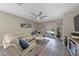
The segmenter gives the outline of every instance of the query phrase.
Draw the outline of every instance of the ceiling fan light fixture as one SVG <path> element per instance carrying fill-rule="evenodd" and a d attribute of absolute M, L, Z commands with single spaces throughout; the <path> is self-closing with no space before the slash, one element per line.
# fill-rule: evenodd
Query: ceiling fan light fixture
<path fill-rule="evenodd" d="M 41 18 L 37 17 L 37 21 L 38 20 Z"/>
<path fill-rule="evenodd" d="M 35 19 L 38 21 L 41 19 L 38 17 Z"/>
<path fill-rule="evenodd" d="M 40 22 L 40 19 L 42 19 L 48 16 L 43 15 L 45 16 L 41 15 L 44 13 L 42 11 L 36 12 L 38 11 L 33 11 L 35 12 L 30 12 L 33 17 L 34 15 L 34 19 L 38 22 Z"/>

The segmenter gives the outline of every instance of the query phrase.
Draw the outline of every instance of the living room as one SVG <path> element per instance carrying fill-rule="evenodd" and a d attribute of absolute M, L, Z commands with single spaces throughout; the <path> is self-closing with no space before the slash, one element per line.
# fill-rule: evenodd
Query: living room
<path fill-rule="evenodd" d="M 65 46 L 66 43 L 69 44 L 64 40 L 66 36 L 69 40 L 69 38 L 72 39 L 69 37 L 70 33 L 71 33 L 75 32 L 75 28 L 78 31 L 77 27 L 73 26 L 77 23 L 74 23 L 74 16 L 76 20 L 76 16 L 78 19 L 79 9 L 79 4 L 77 3 L 54 3 L 56 4 L 52 3 L 1 3 L 0 6 L 0 48 L 1 46 L 0 51 L 0 55 L 5 56 L 30 56 L 28 55 L 35 56 L 69 56 L 73 55 L 74 56 L 79 55 L 78 51 L 75 50 L 72 51 L 72 48 L 70 49 L 69 45 L 67 45 Z M 30 46 L 29 44 L 26 45 L 27 48 L 23 48 L 22 50 L 21 46 L 18 49 L 17 47 L 17 46 L 15 47 L 14 43 L 16 44 L 18 38 L 19 40 L 18 42 L 20 43 L 20 39 L 23 39 L 30 42 Z M 25 46 L 24 41 L 21 41 L 22 42 L 24 46 L 22 46 L 23 47 Z M 28 45 L 29 45 L 28 48 L 27 45 Z M 74 51 L 76 52 L 74 53 L 73 51 Z M 16 50 L 15 48 L 16 48 L 17 48 Z"/>

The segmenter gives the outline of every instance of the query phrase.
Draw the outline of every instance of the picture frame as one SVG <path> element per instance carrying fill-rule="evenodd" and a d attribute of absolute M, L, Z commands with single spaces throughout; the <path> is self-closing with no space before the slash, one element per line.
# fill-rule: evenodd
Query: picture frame
<path fill-rule="evenodd" d="M 21 22 L 20 27 L 25 28 L 31 28 L 32 27 L 31 24 L 27 23 L 22 23 Z"/>

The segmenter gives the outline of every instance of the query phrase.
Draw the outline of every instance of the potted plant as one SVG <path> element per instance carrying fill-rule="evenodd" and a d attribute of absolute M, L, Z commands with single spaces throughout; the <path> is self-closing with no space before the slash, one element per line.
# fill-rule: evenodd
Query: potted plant
<path fill-rule="evenodd" d="M 68 40 L 67 42 L 67 36 L 65 36 L 64 41 L 66 48 L 67 46 L 68 42 L 67 44 Z"/>
<path fill-rule="evenodd" d="M 60 29 L 62 28 L 58 27 L 57 26 L 57 31 L 56 29 L 57 33 L 56 37 L 58 38 L 61 38 L 61 33 Z"/>

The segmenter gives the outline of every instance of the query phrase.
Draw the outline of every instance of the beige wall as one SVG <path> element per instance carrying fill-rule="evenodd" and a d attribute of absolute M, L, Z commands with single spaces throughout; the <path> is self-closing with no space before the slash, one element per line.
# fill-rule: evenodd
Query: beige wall
<path fill-rule="evenodd" d="M 19 17 L 14 16 L 3 12 L 0 12 L 0 44 L 2 44 L 2 40 L 4 35 L 7 33 L 12 33 L 25 32 L 25 33 L 33 31 L 35 28 L 35 23 L 32 22 L 25 19 L 23 19 Z M 28 23 L 32 24 L 32 28 L 22 28 L 20 27 L 20 23 Z"/>
<path fill-rule="evenodd" d="M 79 15 L 79 7 L 76 7 L 76 8 L 67 13 L 63 16 L 63 34 L 64 36 L 68 36 L 70 33 L 75 31 L 74 28 L 75 30 L 74 25 L 74 15 L 75 17 L 78 13 Z"/>

